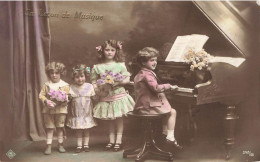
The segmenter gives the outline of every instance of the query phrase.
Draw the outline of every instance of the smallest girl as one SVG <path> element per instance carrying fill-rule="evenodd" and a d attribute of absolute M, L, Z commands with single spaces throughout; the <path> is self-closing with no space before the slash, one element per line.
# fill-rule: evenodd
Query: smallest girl
<path fill-rule="evenodd" d="M 91 128 L 97 125 L 92 115 L 93 104 L 92 103 L 91 97 L 95 95 L 94 89 L 91 83 L 86 83 L 86 78 L 88 74 L 89 72 L 90 74 L 90 68 L 83 64 L 79 64 L 72 68 L 74 69 L 73 70 L 72 75 L 74 83 L 70 86 L 70 91 L 69 93 L 71 97 L 71 101 L 68 113 L 66 125 L 72 129 L 76 130 L 77 138 L 77 147 L 75 151 L 76 153 L 80 153 L 82 150 L 82 148 L 85 152 L 89 152 L 89 128 Z M 83 139 L 84 139 L 84 143 L 83 144 Z"/>

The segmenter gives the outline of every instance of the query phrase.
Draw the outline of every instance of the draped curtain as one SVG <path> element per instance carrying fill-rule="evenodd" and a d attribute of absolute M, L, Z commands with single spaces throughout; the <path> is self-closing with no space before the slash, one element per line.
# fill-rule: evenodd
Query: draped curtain
<path fill-rule="evenodd" d="M 0 2 L 0 49 L 1 47 L 0 72 L 1 76 L 0 93 L 1 104 L 0 111 L 0 133 L 1 151 L 6 152 L 7 147 L 14 139 L 29 140 L 39 140 L 46 135 L 45 134 L 41 111 L 41 103 L 39 102 L 38 95 L 42 84 L 46 81 L 46 77 L 44 69 L 45 63 L 49 61 L 50 47 L 50 35 L 48 18 L 37 14 L 38 12 L 48 12 L 47 2 L 33 1 L 13 1 L 11 2 Z M 25 14 L 29 10 L 36 13 L 33 17 Z"/>

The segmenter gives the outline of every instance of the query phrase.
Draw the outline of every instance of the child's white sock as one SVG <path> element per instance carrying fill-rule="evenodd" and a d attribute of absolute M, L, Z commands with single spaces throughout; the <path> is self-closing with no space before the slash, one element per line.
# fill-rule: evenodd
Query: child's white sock
<path fill-rule="evenodd" d="M 163 129 L 162 134 L 167 135 L 167 125 L 163 125 Z"/>
<path fill-rule="evenodd" d="M 82 138 L 77 138 L 77 146 L 78 148 L 82 148 Z"/>
<path fill-rule="evenodd" d="M 63 143 L 63 132 L 62 128 L 57 128 L 57 129 L 58 143 L 61 144 Z"/>
<path fill-rule="evenodd" d="M 174 141 L 175 139 L 174 134 L 174 130 L 167 130 L 167 135 L 166 139 L 171 140 L 169 141 Z"/>
<path fill-rule="evenodd" d="M 115 133 L 114 132 L 110 132 L 109 135 L 110 143 L 113 143 L 114 145 L 115 141 Z"/>
<path fill-rule="evenodd" d="M 52 138 L 47 138 L 47 145 L 51 145 L 52 143 Z"/>
<path fill-rule="evenodd" d="M 116 142 L 116 143 L 121 144 L 122 142 L 122 133 L 117 133 Z"/>
<path fill-rule="evenodd" d="M 58 143 L 61 144 L 63 143 L 63 135 L 62 137 L 58 137 Z"/>
<path fill-rule="evenodd" d="M 89 143 L 89 136 L 85 137 L 84 138 L 84 146 L 88 145 Z"/>

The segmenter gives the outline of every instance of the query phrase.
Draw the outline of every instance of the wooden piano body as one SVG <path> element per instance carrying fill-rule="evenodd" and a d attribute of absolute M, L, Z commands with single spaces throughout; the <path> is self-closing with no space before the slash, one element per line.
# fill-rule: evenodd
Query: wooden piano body
<path fill-rule="evenodd" d="M 163 61 L 169 52 L 173 42 L 160 49 L 161 59 L 158 63 L 155 72 L 162 83 L 169 83 L 180 87 L 177 91 L 166 93 L 168 99 L 172 102 L 177 102 L 188 106 L 189 110 L 190 121 L 190 125 L 193 126 L 191 131 L 196 131 L 196 124 L 192 118 L 192 109 L 198 105 L 213 103 L 221 103 L 226 109 L 226 113 L 223 118 L 224 122 L 225 132 L 226 159 L 231 158 L 231 150 L 235 142 L 234 134 L 236 120 L 240 117 L 235 112 L 238 104 L 244 100 L 247 95 L 247 84 L 249 67 L 247 58 L 250 57 L 250 49 L 248 45 L 250 42 L 248 35 L 250 36 L 249 27 L 242 23 L 239 18 L 233 19 L 233 23 L 237 25 L 232 30 L 225 28 L 226 26 L 222 24 L 226 16 L 232 17 L 233 15 L 227 12 L 224 2 L 204 2 L 193 2 L 195 7 L 193 17 L 190 23 L 194 23 L 196 19 L 198 20 L 203 18 L 207 21 L 208 31 L 188 31 L 192 28 L 185 28 L 182 35 L 189 34 L 194 34 L 194 33 L 210 35 L 210 39 L 205 46 L 206 51 L 215 56 L 240 57 L 247 59 L 238 67 L 225 63 L 218 62 L 210 63 L 210 69 L 201 71 L 197 70 L 191 72 L 188 64 L 176 62 L 167 62 Z M 134 77 L 138 70 L 137 66 L 134 62 L 131 64 L 132 76 Z M 247 41 L 247 43 L 243 45 L 242 41 Z M 235 36 L 241 34 L 241 38 Z M 218 11 L 222 16 L 217 15 Z"/>

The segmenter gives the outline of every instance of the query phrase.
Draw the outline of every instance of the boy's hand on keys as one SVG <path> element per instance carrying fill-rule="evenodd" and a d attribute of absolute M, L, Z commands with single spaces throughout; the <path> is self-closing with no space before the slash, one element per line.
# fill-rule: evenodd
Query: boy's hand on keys
<path fill-rule="evenodd" d="M 172 91 L 176 91 L 179 87 L 176 85 L 171 85 L 171 89 Z"/>

